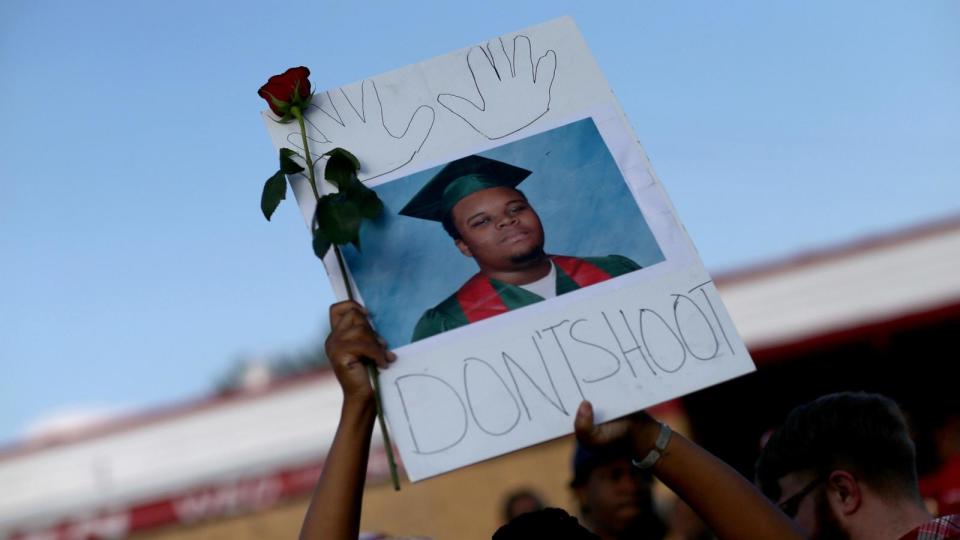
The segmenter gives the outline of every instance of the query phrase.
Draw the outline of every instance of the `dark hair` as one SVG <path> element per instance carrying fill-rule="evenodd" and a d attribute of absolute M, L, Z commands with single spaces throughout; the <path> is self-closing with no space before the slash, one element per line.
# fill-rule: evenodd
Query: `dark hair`
<path fill-rule="evenodd" d="M 454 240 L 459 240 L 462 238 L 459 232 L 453 222 L 452 210 L 444 215 L 441 223 L 444 229 L 449 236 Z"/>
<path fill-rule="evenodd" d="M 525 499 L 531 500 L 535 502 L 535 507 L 532 511 L 540 510 L 544 508 L 543 501 L 533 490 L 522 488 L 509 493 L 504 502 L 502 510 L 502 514 L 504 521 L 509 521 L 520 515 L 515 512 L 514 506 L 519 502 Z"/>
<path fill-rule="evenodd" d="M 894 401 L 882 395 L 862 392 L 843 392 L 823 396 L 809 403 L 797 407 L 790 412 L 783 425 L 771 435 L 756 465 L 756 480 L 761 490 L 772 499 L 780 498 L 779 479 L 788 474 L 808 470 L 824 476 L 837 469 L 847 470 L 885 496 L 895 498 L 918 498 L 914 444 L 911 440 L 904 416 Z"/>
<path fill-rule="evenodd" d="M 460 240 L 462 237 L 460 233 L 453 222 L 452 209 L 442 217 L 441 223 L 447 234 L 454 240 Z M 525 201 L 527 201 L 526 195 L 521 191 L 519 189 L 513 188 L 516 192 L 520 194 Z"/>
<path fill-rule="evenodd" d="M 522 514 L 500 527 L 493 535 L 492 540 L 527 540 L 537 538 L 548 538 L 552 540 L 599 540 L 599 536 L 595 535 L 580 524 L 576 518 L 559 508 L 547 508 Z"/>

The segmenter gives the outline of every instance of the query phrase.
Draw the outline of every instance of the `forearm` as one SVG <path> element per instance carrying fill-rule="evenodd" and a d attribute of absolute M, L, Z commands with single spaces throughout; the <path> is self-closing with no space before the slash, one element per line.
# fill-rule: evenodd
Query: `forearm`
<path fill-rule="evenodd" d="M 358 536 L 362 500 L 372 431 L 376 416 L 375 402 L 371 399 L 346 400 L 342 408 L 340 422 L 305 517 L 300 536 L 301 540 L 355 540 Z"/>
<path fill-rule="evenodd" d="M 680 496 L 708 525 L 720 540 L 765 540 L 773 538 L 787 540 L 805 538 L 792 522 L 760 493 L 754 486 L 728 465 L 697 445 L 678 434 L 674 433 L 662 457 L 653 468 L 654 475 Z M 641 436 L 634 436 L 638 448 L 651 448 L 647 441 L 636 441 Z"/>

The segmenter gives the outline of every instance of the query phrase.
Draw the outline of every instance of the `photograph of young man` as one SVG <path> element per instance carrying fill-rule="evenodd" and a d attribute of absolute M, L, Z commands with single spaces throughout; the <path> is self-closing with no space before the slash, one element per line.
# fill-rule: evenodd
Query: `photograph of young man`
<path fill-rule="evenodd" d="M 421 316 L 413 332 L 412 342 L 585 287 L 640 269 L 638 264 L 624 256 L 579 257 L 549 254 L 544 251 L 545 234 L 538 214 L 526 196 L 517 187 L 532 171 L 480 156 L 472 155 L 451 162 L 425 184 L 401 211 L 401 215 L 439 222 L 451 237 L 461 254 L 474 259 L 480 270 L 454 293 Z"/>

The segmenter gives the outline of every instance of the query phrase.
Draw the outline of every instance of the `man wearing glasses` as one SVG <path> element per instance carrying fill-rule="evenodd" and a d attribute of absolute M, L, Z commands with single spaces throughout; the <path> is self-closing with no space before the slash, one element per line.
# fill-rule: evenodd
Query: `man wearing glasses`
<path fill-rule="evenodd" d="M 770 437 L 757 464 L 757 481 L 762 491 L 815 539 L 888 540 L 960 540 L 960 514 L 932 519 L 919 494 L 914 449 L 902 412 L 892 400 L 876 394 L 846 392 L 828 395 L 794 409 L 780 428 Z"/>

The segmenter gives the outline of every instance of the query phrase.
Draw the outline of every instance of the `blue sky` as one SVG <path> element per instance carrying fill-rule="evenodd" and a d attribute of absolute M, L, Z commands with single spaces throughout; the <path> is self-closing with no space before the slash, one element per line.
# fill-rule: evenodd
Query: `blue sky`
<path fill-rule="evenodd" d="M 299 213 L 292 204 L 283 205 L 269 224 L 258 209 L 261 182 L 275 170 L 275 155 L 257 111 L 263 106 L 255 91 L 270 75 L 293 65 L 310 65 L 317 88 L 335 87 L 563 15 L 573 15 L 622 104 L 708 268 L 718 272 L 960 212 L 960 4 L 954 1 L 656 2 L 329 2 L 283 3 L 171 0 L 166 2 L 7 0 L 0 7 L 0 443 L 17 438 L 33 422 L 72 410 L 137 410 L 203 396 L 237 358 L 301 351 L 321 342 L 331 295 L 321 265 L 313 258 Z"/>

